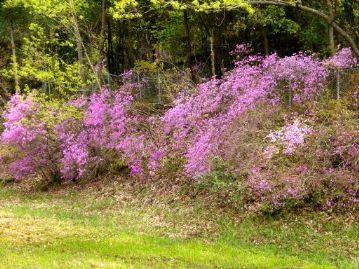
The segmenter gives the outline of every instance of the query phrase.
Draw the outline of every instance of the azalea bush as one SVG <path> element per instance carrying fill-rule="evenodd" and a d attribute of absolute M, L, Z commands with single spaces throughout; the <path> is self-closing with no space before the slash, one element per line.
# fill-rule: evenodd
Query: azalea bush
<path fill-rule="evenodd" d="M 230 130 L 223 139 L 221 160 L 225 162 L 225 175 L 231 175 L 230 186 L 241 186 L 241 196 L 237 199 L 242 204 L 233 204 L 241 209 L 272 213 L 304 207 L 332 210 L 342 210 L 346 208 L 354 208 L 358 206 L 359 188 L 357 143 L 359 137 L 357 116 L 345 107 L 325 110 L 321 102 L 321 107 L 312 111 L 304 116 L 297 113 L 288 113 L 286 108 L 260 104 L 255 109 L 247 111 L 231 126 Z M 203 178 L 207 180 L 211 179 L 215 183 L 219 181 L 216 172 L 218 167 L 214 165 L 210 172 L 199 178 L 199 183 L 203 185 Z M 232 199 L 231 195 L 237 189 L 233 187 L 224 196 L 223 189 L 219 191 L 217 199 L 223 198 Z M 208 190 L 213 190 L 212 185 L 207 182 Z M 221 200 L 220 203 L 225 203 L 229 200 Z"/>
<path fill-rule="evenodd" d="M 260 210 L 274 210 L 311 204 L 322 207 L 353 205 L 358 201 L 359 148 L 357 113 L 344 105 L 340 112 L 336 111 L 339 101 L 334 104 L 334 109 L 324 106 L 334 102 L 326 99 L 326 85 L 331 69 L 353 67 L 357 62 L 348 49 L 341 50 L 330 59 L 322 60 L 311 54 L 301 53 L 282 58 L 277 55 L 252 55 L 249 45 L 238 45 L 233 52 L 235 68 L 220 78 L 213 78 L 198 85 L 196 90 L 184 88 L 166 111 L 155 112 L 145 109 L 145 102 L 138 93 L 138 81 L 133 82 L 131 72 L 123 74 L 123 84 L 115 92 L 105 88 L 88 96 L 78 96 L 66 102 L 54 101 L 34 94 L 13 96 L 3 114 L 4 128 L 1 139 L 1 154 L 3 163 L 18 181 L 35 174 L 62 180 L 74 180 L 93 177 L 118 163 L 129 168 L 130 176 L 143 183 L 157 175 L 188 178 L 197 182 L 197 190 L 220 193 L 220 199 L 241 203 L 242 208 Z M 339 119 L 337 115 L 347 115 L 346 119 Z M 324 114 L 332 119 L 326 121 Z"/>
<path fill-rule="evenodd" d="M 58 180 L 61 178 L 60 171 L 60 162 L 61 154 L 59 141 L 56 132 L 56 126 L 63 120 L 70 117 L 76 118 L 79 115 L 68 106 L 56 101 L 50 101 L 41 95 L 30 94 L 25 96 L 18 95 L 14 95 L 9 102 L 6 110 L 3 114 L 4 122 L 4 130 L 1 136 L 1 159 L 3 163 L 16 180 L 20 180 L 27 176 L 35 173 L 39 173 L 47 179 Z"/>
<path fill-rule="evenodd" d="M 318 157 L 326 150 L 321 147 L 323 143 L 332 143 L 334 137 L 326 137 L 322 130 L 329 131 L 327 126 L 318 121 L 312 113 L 321 113 L 310 107 L 321 102 L 321 95 L 326 95 L 326 85 L 331 68 L 348 68 L 357 64 L 349 49 L 343 49 L 330 59 L 320 60 L 314 55 L 302 53 L 282 58 L 274 54 L 269 56 L 251 55 L 248 47 L 240 44 L 232 54 L 236 57 L 235 69 L 227 73 L 220 79 L 213 79 L 198 86 L 198 90 L 195 94 L 179 96 L 175 105 L 162 117 L 167 135 L 172 138 L 169 154 L 180 151 L 185 160 L 184 173 L 187 177 L 196 178 L 200 183 L 207 182 L 208 190 L 213 190 L 213 185 L 209 184 L 211 178 L 218 183 L 217 169 L 213 159 L 218 158 L 226 163 L 226 171 L 239 180 L 239 185 L 247 187 L 245 207 L 260 210 L 276 211 L 285 208 L 309 205 L 324 207 L 335 203 L 329 202 L 333 199 L 340 203 L 350 203 L 357 200 L 358 190 L 358 173 L 353 178 L 353 166 L 358 160 L 354 140 L 359 138 L 356 133 L 351 135 L 345 140 L 341 140 L 345 146 L 333 145 L 332 150 L 323 160 Z M 338 149 L 341 153 L 342 165 L 335 168 L 329 160 L 338 154 Z M 351 165 L 344 166 L 344 160 L 350 161 Z M 357 130 L 358 124 L 351 128 Z M 329 185 L 328 178 L 332 180 Z"/>
<path fill-rule="evenodd" d="M 3 115 L 5 129 L 2 134 L 2 161 L 17 181 L 37 173 L 42 173 L 47 179 L 72 180 L 94 176 L 100 171 L 114 163 L 121 162 L 129 167 L 131 175 L 143 181 L 145 175 L 157 168 L 160 159 L 163 155 L 161 149 L 154 144 L 159 141 L 152 130 L 155 120 L 141 115 L 141 111 L 136 110 L 134 105 L 135 99 L 132 93 L 133 85 L 125 84 L 115 92 L 110 91 L 106 88 L 87 97 L 81 96 L 67 102 L 56 102 L 47 100 L 42 96 L 36 96 L 32 94 L 22 96 L 14 95 L 8 105 L 7 109 Z"/>

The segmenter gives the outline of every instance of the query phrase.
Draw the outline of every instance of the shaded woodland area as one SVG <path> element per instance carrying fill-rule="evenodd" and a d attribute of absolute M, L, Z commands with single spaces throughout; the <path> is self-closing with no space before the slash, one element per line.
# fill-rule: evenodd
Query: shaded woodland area
<path fill-rule="evenodd" d="M 240 1 L 236 0 L 218 1 L 112 1 L 108 0 L 96 1 L 64 1 L 2 0 L 1 5 L 0 21 L 1 25 L 1 81 L 2 95 L 13 93 L 15 89 L 40 89 L 61 95 L 67 92 L 88 89 L 90 85 L 100 87 L 108 81 L 109 74 L 118 75 L 134 67 L 140 70 L 168 70 L 174 68 L 185 71 L 196 83 L 205 77 L 220 76 L 227 70 L 233 67 L 232 59 L 229 53 L 239 43 L 250 43 L 256 52 L 267 54 L 275 52 L 282 57 L 300 51 L 309 51 L 318 53 L 320 57 L 326 57 L 334 53 L 338 46 L 351 46 L 358 55 L 357 45 L 359 41 L 358 19 L 359 5 L 358 1 L 331 0 L 301 1 Z"/>

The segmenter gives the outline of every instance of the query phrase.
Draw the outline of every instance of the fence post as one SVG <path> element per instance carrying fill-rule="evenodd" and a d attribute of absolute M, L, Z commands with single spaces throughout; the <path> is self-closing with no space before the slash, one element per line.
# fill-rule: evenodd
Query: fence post
<path fill-rule="evenodd" d="M 340 73 L 339 69 L 337 69 L 336 76 L 337 83 L 336 84 L 336 99 L 339 100 L 340 98 Z"/>

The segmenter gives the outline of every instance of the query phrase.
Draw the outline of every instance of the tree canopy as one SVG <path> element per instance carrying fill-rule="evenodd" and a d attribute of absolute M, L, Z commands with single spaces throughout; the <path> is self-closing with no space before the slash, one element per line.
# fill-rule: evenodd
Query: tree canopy
<path fill-rule="evenodd" d="M 105 83 L 109 75 L 118 75 L 134 67 L 150 65 L 163 69 L 175 67 L 191 73 L 192 79 L 196 80 L 196 72 L 206 76 L 221 76 L 225 70 L 233 66 L 229 53 L 237 43 L 251 43 L 256 52 L 267 54 L 275 52 L 282 56 L 301 51 L 312 51 L 324 57 L 334 53 L 338 46 L 350 46 L 355 54 L 359 55 L 358 43 L 359 39 L 358 19 L 359 15 L 359 3 L 340 0 L 299 1 L 291 0 L 197 0 L 190 1 L 162 0 L 99 0 L 95 1 L 53 0 L 1 0 L 0 21 L 2 25 L 0 71 L 2 75 L 1 87 L 4 93 L 29 89 L 37 89 L 59 96 L 69 95 L 73 92 L 99 88 Z"/>

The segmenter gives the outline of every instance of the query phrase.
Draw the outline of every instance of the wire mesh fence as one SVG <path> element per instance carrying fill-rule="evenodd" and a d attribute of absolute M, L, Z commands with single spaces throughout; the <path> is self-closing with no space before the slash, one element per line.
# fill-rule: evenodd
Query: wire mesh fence
<path fill-rule="evenodd" d="M 337 99 L 337 100 L 341 99 L 347 90 L 359 90 L 359 66 L 358 68 L 338 69 L 334 69 L 330 71 L 329 77 L 327 82 L 327 86 L 330 91 L 332 92 L 333 98 Z"/>
<path fill-rule="evenodd" d="M 122 75 L 117 75 L 109 74 L 103 79 L 107 87 L 112 90 L 115 90 L 127 83 L 133 84 L 132 90 L 135 96 L 153 103 L 163 104 L 170 101 L 180 92 L 189 91 L 193 91 L 196 87 L 195 83 L 191 80 L 190 75 L 184 71 L 173 70 L 169 71 L 151 71 L 143 70 L 139 71 L 133 70 L 129 76 L 128 74 Z"/>
<path fill-rule="evenodd" d="M 125 75 L 105 74 L 102 79 L 103 83 L 111 90 L 115 90 L 127 83 L 130 83 L 135 86 L 133 88 L 135 96 L 153 103 L 163 104 L 168 103 L 174 98 L 177 93 L 185 91 L 192 91 L 197 87 L 191 79 L 190 75 L 184 71 L 178 70 L 163 71 L 143 70 L 132 70 L 130 75 Z M 330 70 L 328 78 L 326 82 L 326 86 L 332 94 L 332 98 L 338 100 L 342 98 L 346 91 L 354 89 L 359 92 L 359 67 L 355 68 L 341 69 L 334 69 Z M 96 91 L 97 87 L 96 83 L 93 83 L 87 91 L 90 92 Z"/>

